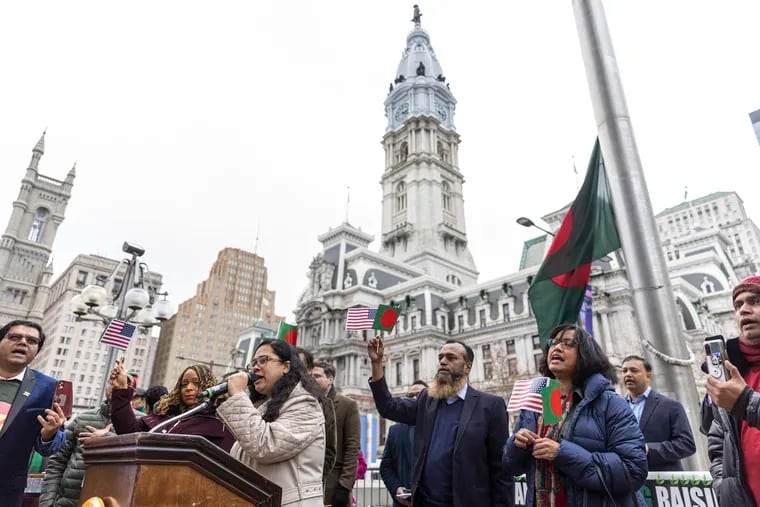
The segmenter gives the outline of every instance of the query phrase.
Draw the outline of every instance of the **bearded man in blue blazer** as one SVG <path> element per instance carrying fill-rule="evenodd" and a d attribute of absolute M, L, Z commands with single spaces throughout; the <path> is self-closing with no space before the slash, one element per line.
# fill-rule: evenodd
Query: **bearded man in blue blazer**
<path fill-rule="evenodd" d="M 461 341 L 449 340 L 442 347 L 438 357 L 438 371 L 428 389 L 422 391 L 416 399 L 392 397 L 385 381 L 383 370 L 383 343 L 380 336 L 368 341 L 368 352 L 372 368 L 371 388 L 377 409 L 381 416 L 402 423 L 415 426 L 412 480 L 411 485 L 412 492 L 411 505 L 418 507 L 513 507 L 515 498 L 514 483 L 501 463 L 501 449 L 509 434 L 506 406 L 502 397 L 479 391 L 467 384 L 474 357 L 472 349 Z"/>
<path fill-rule="evenodd" d="M 28 460 L 33 449 L 45 457 L 54 454 L 62 447 L 65 437 L 62 426 L 65 421 L 65 416 L 60 406 L 54 402 L 56 380 L 28 367 L 44 344 L 45 336 L 39 324 L 30 321 L 14 320 L 0 328 L 0 507 L 21 507 L 27 478 Z"/>

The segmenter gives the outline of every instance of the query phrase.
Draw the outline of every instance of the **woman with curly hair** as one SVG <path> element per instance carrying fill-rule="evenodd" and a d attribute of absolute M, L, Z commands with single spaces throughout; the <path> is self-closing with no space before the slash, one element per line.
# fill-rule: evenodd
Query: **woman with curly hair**
<path fill-rule="evenodd" d="M 116 433 L 120 434 L 147 431 L 161 423 L 192 408 L 199 403 L 198 394 L 217 384 L 217 379 L 208 367 L 201 365 L 191 365 L 183 371 L 173 389 L 161 398 L 155 407 L 154 412 L 138 419 L 132 411 L 131 403 L 135 390 L 129 383 L 128 375 L 121 362 L 117 361 L 111 375 L 111 385 L 113 389 L 111 399 L 111 417 Z M 164 433 L 170 433 L 202 436 L 229 453 L 234 441 L 233 435 L 215 415 L 213 406 L 209 411 L 195 414 L 161 430 Z"/>
<path fill-rule="evenodd" d="M 612 384 L 616 379 L 615 369 L 597 342 L 583 329 L 572 324 L 563 324 L 552 329 L 539 370 L 542 375 L 559 380 L 562 414 L 558 423 L 545 423 L 542 414 L 522 409 L 513 435 L 508 437 L 501 462 L 512 476 L 526 475 L 527 488 L 525 505 L 531 507 L 567 506 L 571 507 L 611 505 L 630 507 L 644 503 L 637 493 L 647 476 L 647 461 L 643 436 L 633 413 L 625 400 L 614 391 Z"/>
<path fill-rule="evenodd" d="M 318 386 L 299 361 L 296 349 L 283 340 L 264 340 L 256 349 L 249 369 L 258 376 L 249 397 L 247 391 L 249 375 L 242 371 L 228 378 L 229 397 L 217 408 L 217 414 L 237 438 L 230 454 L 282 487 L 282 506 L 323 507 L 322 475 L 325 450 L 325 423 L 319 400 L 321 396 Z"/>

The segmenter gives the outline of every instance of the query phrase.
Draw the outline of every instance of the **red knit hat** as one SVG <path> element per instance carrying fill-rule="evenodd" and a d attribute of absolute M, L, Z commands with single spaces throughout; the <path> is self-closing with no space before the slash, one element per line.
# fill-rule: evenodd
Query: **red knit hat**
<path fill-rule="evenodd" d="M 760 276 L 750 276 L 741 281 L 733 290 L 732 297 L 732 302 L 740 293 L 745 292 L 760 293 Z"/>

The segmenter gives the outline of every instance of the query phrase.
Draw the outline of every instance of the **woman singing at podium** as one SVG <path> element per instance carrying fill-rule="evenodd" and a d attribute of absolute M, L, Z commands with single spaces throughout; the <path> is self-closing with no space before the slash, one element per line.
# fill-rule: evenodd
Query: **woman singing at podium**
<path fill-rule="evenodd" d="M 216 413 L 237 438 L 230 454 L 280 486 L 282 490 L 282 506 L 299 507 L 323 507 L 322 473 L 325 450 L 325 427 L 323 413 L 318 400 L 320 396 L 318 387 L 299 361 L 296 350 L 283 340 L 265 340 L 257 347 L 249 369 L 257 376 L 249 397 L 247 388 L 250 376 L 242 371 L 228 378 L 229 398 L 219 405 Z"/>

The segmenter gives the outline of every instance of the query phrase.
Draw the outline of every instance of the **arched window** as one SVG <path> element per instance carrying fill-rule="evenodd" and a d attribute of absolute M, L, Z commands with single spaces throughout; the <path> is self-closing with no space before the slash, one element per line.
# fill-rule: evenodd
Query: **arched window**
<path fill-rule="evenodd" d="M 29 232 L 28 240 L 36 242 L 41 242 L 42 236 L 48 215 L 48 211 L 44 208 L 38 208 L 35 214 L 34 219 Z"/>
<path fill-rule="evenodd" d="M 437 144 L 437 152 L 440 159 L 444 162 L 448 162 L 448 152 L 445 147 L 443 143 L 439 141 Z"/>
<path fill-rule="evenodd" d="M 403 142 L 400 146 L 399 153 L 399 162 L 403 162 L 407 160 L 408 156 L 408 144 L 407 142 Z"/>
<path fill-rule="evenodd" d="M 448 181 L 443 181 L 441 185 L 442 193 L 442 205 L 444 210 L 451 211 L 452 207 L 451 186 Z"/>
<path fill-rule="evenodd" d="M 396 187 L 395 198 L 395 211 L 399 212 L 405 210 L 407 203 L 407 199 L 405 187 L 405 183 L 403 181 L 398 183 Z"/>

